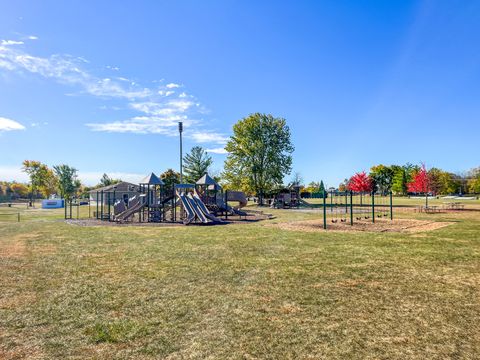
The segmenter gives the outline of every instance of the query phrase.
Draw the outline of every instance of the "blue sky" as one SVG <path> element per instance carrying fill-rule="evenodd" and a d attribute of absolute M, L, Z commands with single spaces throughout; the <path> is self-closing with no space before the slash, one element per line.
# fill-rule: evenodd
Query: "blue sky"
<path fill-rule="evenodd" d="M 328 185 L 336 185 L 345 177 L 379 163 L 424 163 L 453 171 L 461 171 L 480 165 L 478 146 L 480 130 L 480 2 L 388 1 L 228 1 L 143 1 L 129 2 L 107 1 L 20 1 L 0 2 L 0 180 L 25 179 L 18 169 L 23 159 L 37 159 L 50 165 L 65 163 L 75 166 L 86 183 L 96 183 L 103 172 L 133 180 L 151 171 L 159 173 L 170 167 L 178 169 L 177 120 L 185 121 L 185 150 L 199 144 L 210 150 L 214 158 L 214 170 L 221 170 L 225 156 L 221 151 L 234 123 L 252 112 L 263 112 L 286 118 L 291 128 L 295 147 L 294 170 L 301 173 L 306 182 L 323 179 Z"/>

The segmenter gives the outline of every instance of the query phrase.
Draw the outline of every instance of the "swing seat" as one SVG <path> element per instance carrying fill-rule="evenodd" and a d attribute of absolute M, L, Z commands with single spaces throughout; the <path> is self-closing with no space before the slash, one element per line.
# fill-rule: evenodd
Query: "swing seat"
<path fill-rule="evenodd" d="M 332 220 L 331 219 L 332 223 L 336 223 L 338 221 L 333 219 Z"/>
<path fill-rule="evenodd" d="M 341 222 L 346 222 L 346 219 L 341 219 Z"/>

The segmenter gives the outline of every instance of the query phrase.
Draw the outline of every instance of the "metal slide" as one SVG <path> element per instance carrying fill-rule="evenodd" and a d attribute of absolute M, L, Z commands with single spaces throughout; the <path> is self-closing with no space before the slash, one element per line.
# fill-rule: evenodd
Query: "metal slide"
<path fill-rule="evenodd" d="M 145 205 L 145 204 L 141 202 L 137 202 L 139 203 L 136 203 L 123 212 L 117 215 L 115 218 L 116 221 L 122 221 L 126 220 L 136 212 L 140 211 Z"/>
<path fill-rule="evenodd" d="M 195 213 L 191 206 L 189 201 L 187 197 L 184 194 L 180 193 L 181 194 L 177 194 L 180 199 L 182 204 L 184 208 L 187 213 L 187 218 L 183 220 L 183 223 L 186 225 L 191 223 L 195 218 Z"/>
<path fill-rule="evenodd" d="M 196 202 L 197 205 L 206 217 L 211 220 L 215 222 L 222 222 L 222 220 L 213 215 L 208 209 L 205 205 L 201 199 L 198 195 L 196 191 L 195 191 L 193 196 L 191 195 L 189 195 L 192 200 Z"/>
<path fill-rule="evenodd" d="M 192 195 L 187 195 L 186 198 L 189 202 L 193 210 L 202 223 L 208 223 L 209 221 L 205 215 L 202 211 L 198 206 L 196 202 L 191 196 Z"/>

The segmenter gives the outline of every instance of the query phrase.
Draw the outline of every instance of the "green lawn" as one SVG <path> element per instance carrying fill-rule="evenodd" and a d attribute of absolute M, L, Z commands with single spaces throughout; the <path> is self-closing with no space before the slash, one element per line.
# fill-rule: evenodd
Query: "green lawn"
<path fill-rule="evenodd" d="M 150 358 L 182 359 L 187 358 L 244 358 L 429 359 L 474 359 L 480 352 L 480 212 L 426 215 L 401 214 L 437 220 L 455 221 L 454 225 L 430 232 L 412 234 L 388 233 L 293 232 L 267 226 L 262 222 L 247 225 L 172 227 L 83 227 L 66 224 L 62 220 L 63 210 L 20 210 L 21 222 L 0 222 L 0 358 L 95 358 L 99 359 Z M 294 211 L 269 210 L 278 217 L 269 223 L 318 218 L 319 214 Z M 0 207 L 0 213 L 12 210 Z"/>

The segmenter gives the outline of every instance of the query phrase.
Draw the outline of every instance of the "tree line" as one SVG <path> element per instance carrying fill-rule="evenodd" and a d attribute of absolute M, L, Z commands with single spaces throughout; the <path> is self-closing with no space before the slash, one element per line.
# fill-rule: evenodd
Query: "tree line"
<path fill-rule="evenodd" d="M 304 193 L 321 193 L 325 188 L 323 181 L 309 183 L 307 186 L 303 186 L 303 179 L 299 173 L 295 173 L 289 184 L 284 184 L 285 177 L 291 174 L 292 168 L 294 147 L 291 140 L 291 132 L 285 119 L 262 113 L 254 113 L 238 121 L 233 127 L 233 132 L 225 146 L 227 155 L 222 171 L 217 174 L 210 174 L 226 189 L 242 190 L 250 195 L 258 196 L 260 201 L 270 193 L 282 187 L 294 185 L 302 187 Z M 376 165 L 371 168 L 368 174 L 364 172 L 358 173 L 343 181 L 338 187 L 340 191 L 356 188 L 358 182 L 363 182 L 378 191 L 391 191 L 399 195 L 406 195 L 413 190 L 412 183 L 424 169 L 425 179 L 428 183 L 428 191 L 435 194 L 480 193 L 480 168 L 475 168 L 462 175 L 456 174 L 434 167 L 427 170 L 421 166 L 408 163 L 404 165 Z M 63 164 L 50 167 L 38 161 L 26 160 L 23 164 L 23 170 L 29 175 L 30 181 L 28 185 L 13 183 L 0 183 L 0 194 L 15 193 L 23 197 L 26 192 L 33 198 L 39 194 L 44 197 L 56 194 L 68 199 L 72 197 L 85 195 L 90 190 L 120 182 L 120 179 L 112 179 L 105 173 L 99 183 L 92 187 L 83 186 L 78 178 L 77 170 L 73 167 Z M 194 183 L 205 173 L 211 171 L 213 160 L 206 150 L 199 146 L 195 146 L 183 157 L 183 182 Z M 169 188 L 180 181 L 180 174 L 171 168 L 159 175 Z"/>
<path fill-rule="evenodd" d="M 358 172 L 348 179 L 345 179 L 339 186 L 339 190 L 368 191 L 392 192 L 397 195 L 406 195 L 412 193 L 430 193 L 434 195 L 443 195 L 473 193 L 480 193 L 480 168 L 474 168 L 468 171 L 464 174 L 457 174 L 434 167 L 427 169 L 424 164 L 418 165 L 408 163 L 404 165 L 391 165 L 387 166 L 382 164 L 373 166 L 368 174 L 365 172 Z"/>

